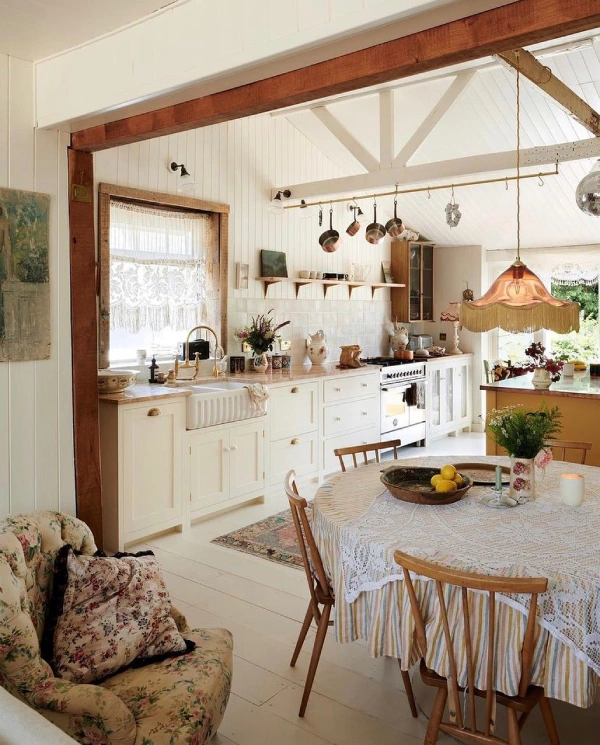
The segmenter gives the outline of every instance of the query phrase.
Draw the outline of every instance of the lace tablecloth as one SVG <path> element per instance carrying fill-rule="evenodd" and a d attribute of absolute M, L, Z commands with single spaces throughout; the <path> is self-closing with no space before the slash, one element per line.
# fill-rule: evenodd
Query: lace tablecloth
<path fill-rule="evenodd" d="M 346 604 L 352 604 L 364 593 L 375 591 L 402 580 L 402 571 L 394 560 L 394 550 L 398 549 L 451 567 L 489 574 L 548 577 L 548 591 L 539 598 L 538 622 L 553 636 L 569 647 L 572 654 L 600 676 L 600 469 L 554 461 L 543 475 L 538 471 L 536 500 L 512 509 L 498 510 L 485 506 L 479 499 L 486 487 L 473 487 L 461 501 L 447 506 L 425 506 L 402 502 L 392 497 L 379 480 L 381 464 L 372 464 L 335 477 L 318 491 L 314 504 L 313 527 L 317 541 L 332 574 L 339 599 L 341 593 Z M 586 501 L 576 509 L 565 506 L 558 497 L 560 473 L 582 473 L 586 478 Z M 445 457 L 410 459 L 410 464 L 436 467 L 461 459 Z M 507 459 L 495 457 L 477 457 L 470 460 L 493 463 L 508 463 Z M 519 595 L 503 599 L 516 609 L 523 610 Z"/>

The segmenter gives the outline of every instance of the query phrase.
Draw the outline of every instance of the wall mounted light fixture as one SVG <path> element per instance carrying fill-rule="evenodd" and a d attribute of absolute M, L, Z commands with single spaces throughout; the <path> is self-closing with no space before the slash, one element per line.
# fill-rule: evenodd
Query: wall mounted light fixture
<path fill-rule="evenodd" d="M 288 189 L 278 191 L 269 204 L 269 212 L 273 213 L 278 214 L 282 213 L 284 209 L 283 202 L 284 198 L 286 200 L 291 197 L 291 191 Z"/>
<path fill-rule="evenodd" d="M 171 171 L 176 171 L 179 169 L 181 169 L 180 177 L 189 176 L 190 176 L 190 174 L 185 167 L 186 166 L 182 163 L 183 164 L 178 164 L 175 162 L 171 162 L 170 167 Z"/>

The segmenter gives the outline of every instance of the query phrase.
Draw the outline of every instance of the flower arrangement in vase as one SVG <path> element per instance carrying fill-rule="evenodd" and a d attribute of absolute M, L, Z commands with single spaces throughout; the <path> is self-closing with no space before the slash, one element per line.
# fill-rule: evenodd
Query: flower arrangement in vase
<path fill-rule="evenodd" d="M 249 326 L 239 329 L 234 332 L 234 337 L 240 341 L 248 344 L 252 349 L 255 357 L 258 361 L 257 365 L 262 371 L 263 363 L 261 359 L 267 352 L 272 350 L 274 341 L 279 338 L 278 330 L 289 324 L 289 320 L 276 325 L 272 317 L 273 309 L 264 314 L 260 314 L 252 318 Z"/>
<path fill-rule="evenodd" d="M 562 359 L 556 359 L 546 356 L 546 349 L 541 343 L 533 343 L 525 350 L 526 360 L 516 364 L 511 367 L 511 377 L 516 377 L 530 372 L 534 373 L 532 380 L 533 387 L 544 389 L 550 387 L 551 383 L 559 380 L 564 363 Z"/>
<path fill-rule="evenodd" d="M 547 441 L 560 432 L 561 414 L 558 407 L 549 409 L 546 405 L 535 411 L 527 410 L 521 406 L 511 406 L 492 410 L 486 418 L 486 426 L 496 443 L 507 451 L 511 457 L 510 478 L 510 496 L 520 504 L 534 497 L 535 489 L 535 466 L 544 469 L 552 460 L 551 450 L 547 449 Z"/>

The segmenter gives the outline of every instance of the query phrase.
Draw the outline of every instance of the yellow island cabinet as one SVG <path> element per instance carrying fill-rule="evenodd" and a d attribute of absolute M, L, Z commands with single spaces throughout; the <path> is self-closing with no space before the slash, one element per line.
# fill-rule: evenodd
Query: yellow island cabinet
<path fill-rule="evenodd" d="M 530 409 L 537 409 L 544 403 L 549 407 L 558 406 L 562 416 L 562 428 L 558 437 L 563 440 L 588 441 L 594 445 L 587 455 L 586 464 L 600 466 L 600 379 L 591 379 L 587 374 L 577 374 L 572 378 L 562 378 L 547 390 L 537 390 L 532 387 L 531 374 L 480 386 L 486 393 L 486 411 L 513 405 L 521 405 Z M 493 439 L 487 433 L 486 438 L 486 451 L 487 455 L 504 454 L 503 450 L 497 447 Z"/>

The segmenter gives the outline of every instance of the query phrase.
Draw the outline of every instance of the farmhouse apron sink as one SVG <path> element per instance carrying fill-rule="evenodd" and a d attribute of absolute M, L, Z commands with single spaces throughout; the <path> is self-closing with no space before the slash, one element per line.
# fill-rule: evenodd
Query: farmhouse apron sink
<path fill-rule="evenodd" d="M 230 381 L 217 381 L 199 385 L 189 386 L 193 393 L 186 400 L 186 429 L 192 430 L 235 421 L 239 421 L 260 416 L 266 413 L 266 409 L 254 406 L 244 384 Z"/>

